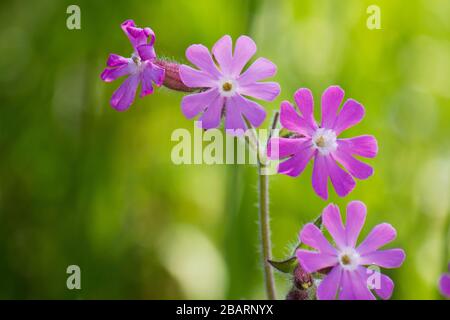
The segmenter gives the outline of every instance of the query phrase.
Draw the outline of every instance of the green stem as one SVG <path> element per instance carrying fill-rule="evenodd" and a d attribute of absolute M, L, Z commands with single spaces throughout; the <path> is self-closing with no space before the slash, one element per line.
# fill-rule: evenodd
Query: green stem
<path fill-rule="evenodd" d="M 265 171 L 265 166 L 259 162 L 258 167 L 258 176 L 259 184 L 258 182 L 259 196 L 259 209 L 260 231 L 263 266 L 266 291 L 268 300 L 275 300 L 276 298 L 274 278 L 273 270 L 268 261 L 272 259 L 271 254 L 270 227 L 269 220 L 269 178 Z"/>
<path fill-rule="evenodd" d="M 268 166 L 270 166 L 270 162 L 265 154 L 268 143 L 278 123 L 279 115 L 277 111 L 273 117 L 269 135 L 264 148 L 260 149 L 260 145 L 257 133 L 249 121 L 245 117 L 244 119 L 250 132 L 250 133 L 246 138 L 247 145 L 256 152 L 258 168 L 258 181 L 259 199 L 258 203 L 259 213 L 260 235 L 262 256 L 262 260 L 267 298 L 274 301 L 276 297 L 274 275 L 272 267 L 270 263 L 272 256 L 270 233 L 269 200 L 269 185 Z"/>

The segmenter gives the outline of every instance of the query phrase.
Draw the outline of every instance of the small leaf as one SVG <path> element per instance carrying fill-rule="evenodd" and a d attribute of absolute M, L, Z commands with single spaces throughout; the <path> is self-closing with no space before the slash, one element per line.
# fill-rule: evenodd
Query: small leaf
<path fill-rule="evenodd" d="M 314 220 L 313 224 L 317 226 L 320 230 L 322 227 L 322 215 L 320 215 Z"/>
<path fill-rule="evenodd" d="M 271 265 L 273 267 L 279 271 L 285 273 L 287 273 L 292 274 L 298 264 L 297 258 L 295 256 L 283 261 L 278 261 L 268 260 L 268 261 Z"/>

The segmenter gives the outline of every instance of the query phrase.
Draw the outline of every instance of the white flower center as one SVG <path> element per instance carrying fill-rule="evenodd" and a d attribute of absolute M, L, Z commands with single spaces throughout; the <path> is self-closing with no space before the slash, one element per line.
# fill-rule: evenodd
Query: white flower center
<path fill-rule="evenodd" d="M 138 54 L 135 53 L 134 52 L 129 60 L 129 65 L 131 69 L 131 73 L 134 74 L 141 72 L 144 68 L 145 66 L 145 62 L 142 61 Z"/>
<path fill-rule="evenodd" d="M 224 78 L 220 80 L 219 79 L 218 86 L 220 94 L 224 97 L 230 97 L 234 95 L 235 95 L 236 92 L 238 87 L 237 83 L 235 80 L 227 78 Z"/>
<path fill-rule="evenodd" d="M 343 269 L 351 271 L 351 270 L 355 270 L 359 265 L 360 260 L 360 256 L 357 251 L 353 248 L 345 248 L 339 252 L 338 259 L 340 264 Z"/>
<path fill-rule="evenodd" d="M 313 134 L 312 138 L 313 146 L 318 150 L 321 155 L 327 155 L 331 152 L 335 151 L 337 147 L 336 135 L 334 131 L 330 129 L 320 128 Z"/>

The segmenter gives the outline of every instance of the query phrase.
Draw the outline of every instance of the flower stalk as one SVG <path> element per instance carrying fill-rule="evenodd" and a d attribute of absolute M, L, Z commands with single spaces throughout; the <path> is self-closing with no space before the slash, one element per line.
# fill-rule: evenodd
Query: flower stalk
<path fill-rule="evenodd" d="M 270 163 L 265 155 L 265 147 L 261 153 L 259 141 L 256 136 L 258 172 L 258 189 L 259 193 L 258 205 L 259 213 L 260 235 L 262 259 L 266 293 L 269 300 L 276 300 L 276 294 L 274 277 L 274 273 L 270 262 L 272 259 L 270 220 L 269 207 L 269 184 L 268 167 Z M 273 133 L 277 125 L 279 116 L 278 112 L 275 113 L 273 118 L 269 136 L 266 145 Z M 254 129 L 248 123 L 250 129 Z"/>
<path fill-rule="evenodd" d="M 262 257 L 266 291 L 268 300 L 275 300 L 276 296 L 274 278 L 273 270 L 269 262 L 272 259 L 271 254 L 270 225 L 269 212 L 269 179 L 266 173 L 266 166 L 260 162 L 258 164 L 258 180 L 259 200 L 258 204 L 259 210 L 260 236 L 261 241 Z"/>

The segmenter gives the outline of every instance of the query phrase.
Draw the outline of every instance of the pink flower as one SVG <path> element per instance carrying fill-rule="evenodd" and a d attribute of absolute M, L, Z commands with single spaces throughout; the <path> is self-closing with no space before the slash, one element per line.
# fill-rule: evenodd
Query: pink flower
<path fill-rule="evenodd" d="M 112 107 L 119 111 L 123 111 L 129 108 L 134 101 L 138 85 L 141 83 L 141 91 L 140 96 L 141 98 L 153 92 L 153 87 L 152 82 L 158 86 L 162 85 L 164 78 L 164 69 L 155 64 L 156 56 L 154 48 L 155 36 L 153 32 L 150 28 L 137 28 L 133 20 L 128 20 L 121 24 L 122 29 L 128 37 L 133 47 L 134 51 L 130 59 L 114 54 L 110 54 L 107 63 L 107 68 L 101 73 L 101 79 L 106 82 L 110 82 L 122 76 L 128 75 L 128 77 L 119 87 L 114 93 L 110 101 Z"/>
<path fill-rule="evenodd" d="M 450 298 L 450 273 L 447 273 L 441 276 L 439 284 L 442 294 L 448 298 Z M 449 272 L 450 272 L 450 263 L 448 267 Z"/>
<path fill-rule="evenodd" d="M 386 268 L 396 268 L 402 265 L 406 255 L 402 249 L 377 250 L 381 247 L 395 239 L 397 231 L 389 224 L 385 223 L 375 226 L 363 242 L 356 247 L 357 239 L 365 221 L 366 213 L 366 207 L 362 202 L 354 201 L 347 205 L 347 219 L 344 227 L 338 207 L 332 204 L 328 205 L 322 213 L 322 221 L 335 243 L 335 247 L 332 246 L 322 233 L 320 229 L 311 223 L 304 226 L 300 234 L 300 241 L 318 251 L 310 251 L 301 249 L 297 250 L 297 258 L 303 269 L 307 272 L 312 273 L 327 267 L 332 269 L 320 283 L 317 290 L 317 298 L 323 300 L 335 299 L 336 295 L 343 300 L 350 300 L 357 299 L 370 300 L 375 299 L 369 287 L 375 285 L 374 291 L 383 299 L 389 299 L 392 294 L 394 283 L 389 277 L 374 270 L 368 270 L 363 266 L 374 265 Z"/>
<path fill-rule="evenodd" d="M 207 47 L 198 44 L 190 46 L 186 51 L 186 58 L 199 69 L 195 69 L 185 65 L 180 66 L 180 76 L 185 85 L 192 88 L 202 88 L 206 91 L 185 96 L 181 102 L 182 111 L 189 120 L 200 114 L 201 127 L 205 129 L 215 128 L 219 126 L 223 115 L 225 116 L 225 128 L 230 130 L 247 129 L 243 116 L 256 128 L 264 121 L 266 113 L 262 106 L 255 102 L 244 97 L 247 96 L 267 101 L 273 101 L 281 91 L 278 83 L 270 82 L 257 82 L 275 75 L 277 68 L 272 62 L 264 58 L 258 58 L 245 72 L 241 73 L 244 67 L 256 51 L 256 46 L 253 40 L 246 36 L 242 36 L 237 39 L 233 55 L 232 50 L 232 40 L 230 36 L 226 35 L 219 40 L 212 48 L 212 54 L 217 62 L 217 66 Z"/>
<path fill-rule="evenodd" d="M 279 165 L 278 172 L 294 177 L 300 175 L 310 160 L 314 157 L 314 164 L 312 176 L 312 184 L 316 193 L 325 200 L 328 198 L 328 189 L 327 185 L 329 176 L 338 196 L 342 197 L 351 192 L 355 186 L 355 182 L 352 176 L 361 179 L 366 179 L 374 173 L 372 167 L 354 158 L 355 155 L 368 158 L 374 158 L 378 152 L 377 141 L 373 136 L 366 135 L 344 139 L 338 139 L 339 135 L 345 130 L 355 125 L 361 121 L 365 112 L 363 106 L 352 98 L 345 102 L 342 109 L 338 111 L 344 97 L 344 92 L 339 86 L 330 86 L 322 96 L 322 121 L 319 126 L 314 119 L 312 92 L 308 89 L 302 88 L 295 93 L 294 99 L 299 109 L 300 113 L 287 101 L 281 103 L 280 120 L 283 127 L 295 134 L 290 138 L 271 138 L 268 149 L 268 156 L 273 159 L 290 158 Z M 349 172 L 344 171 L 338 164 L 339 163 Z"/>

